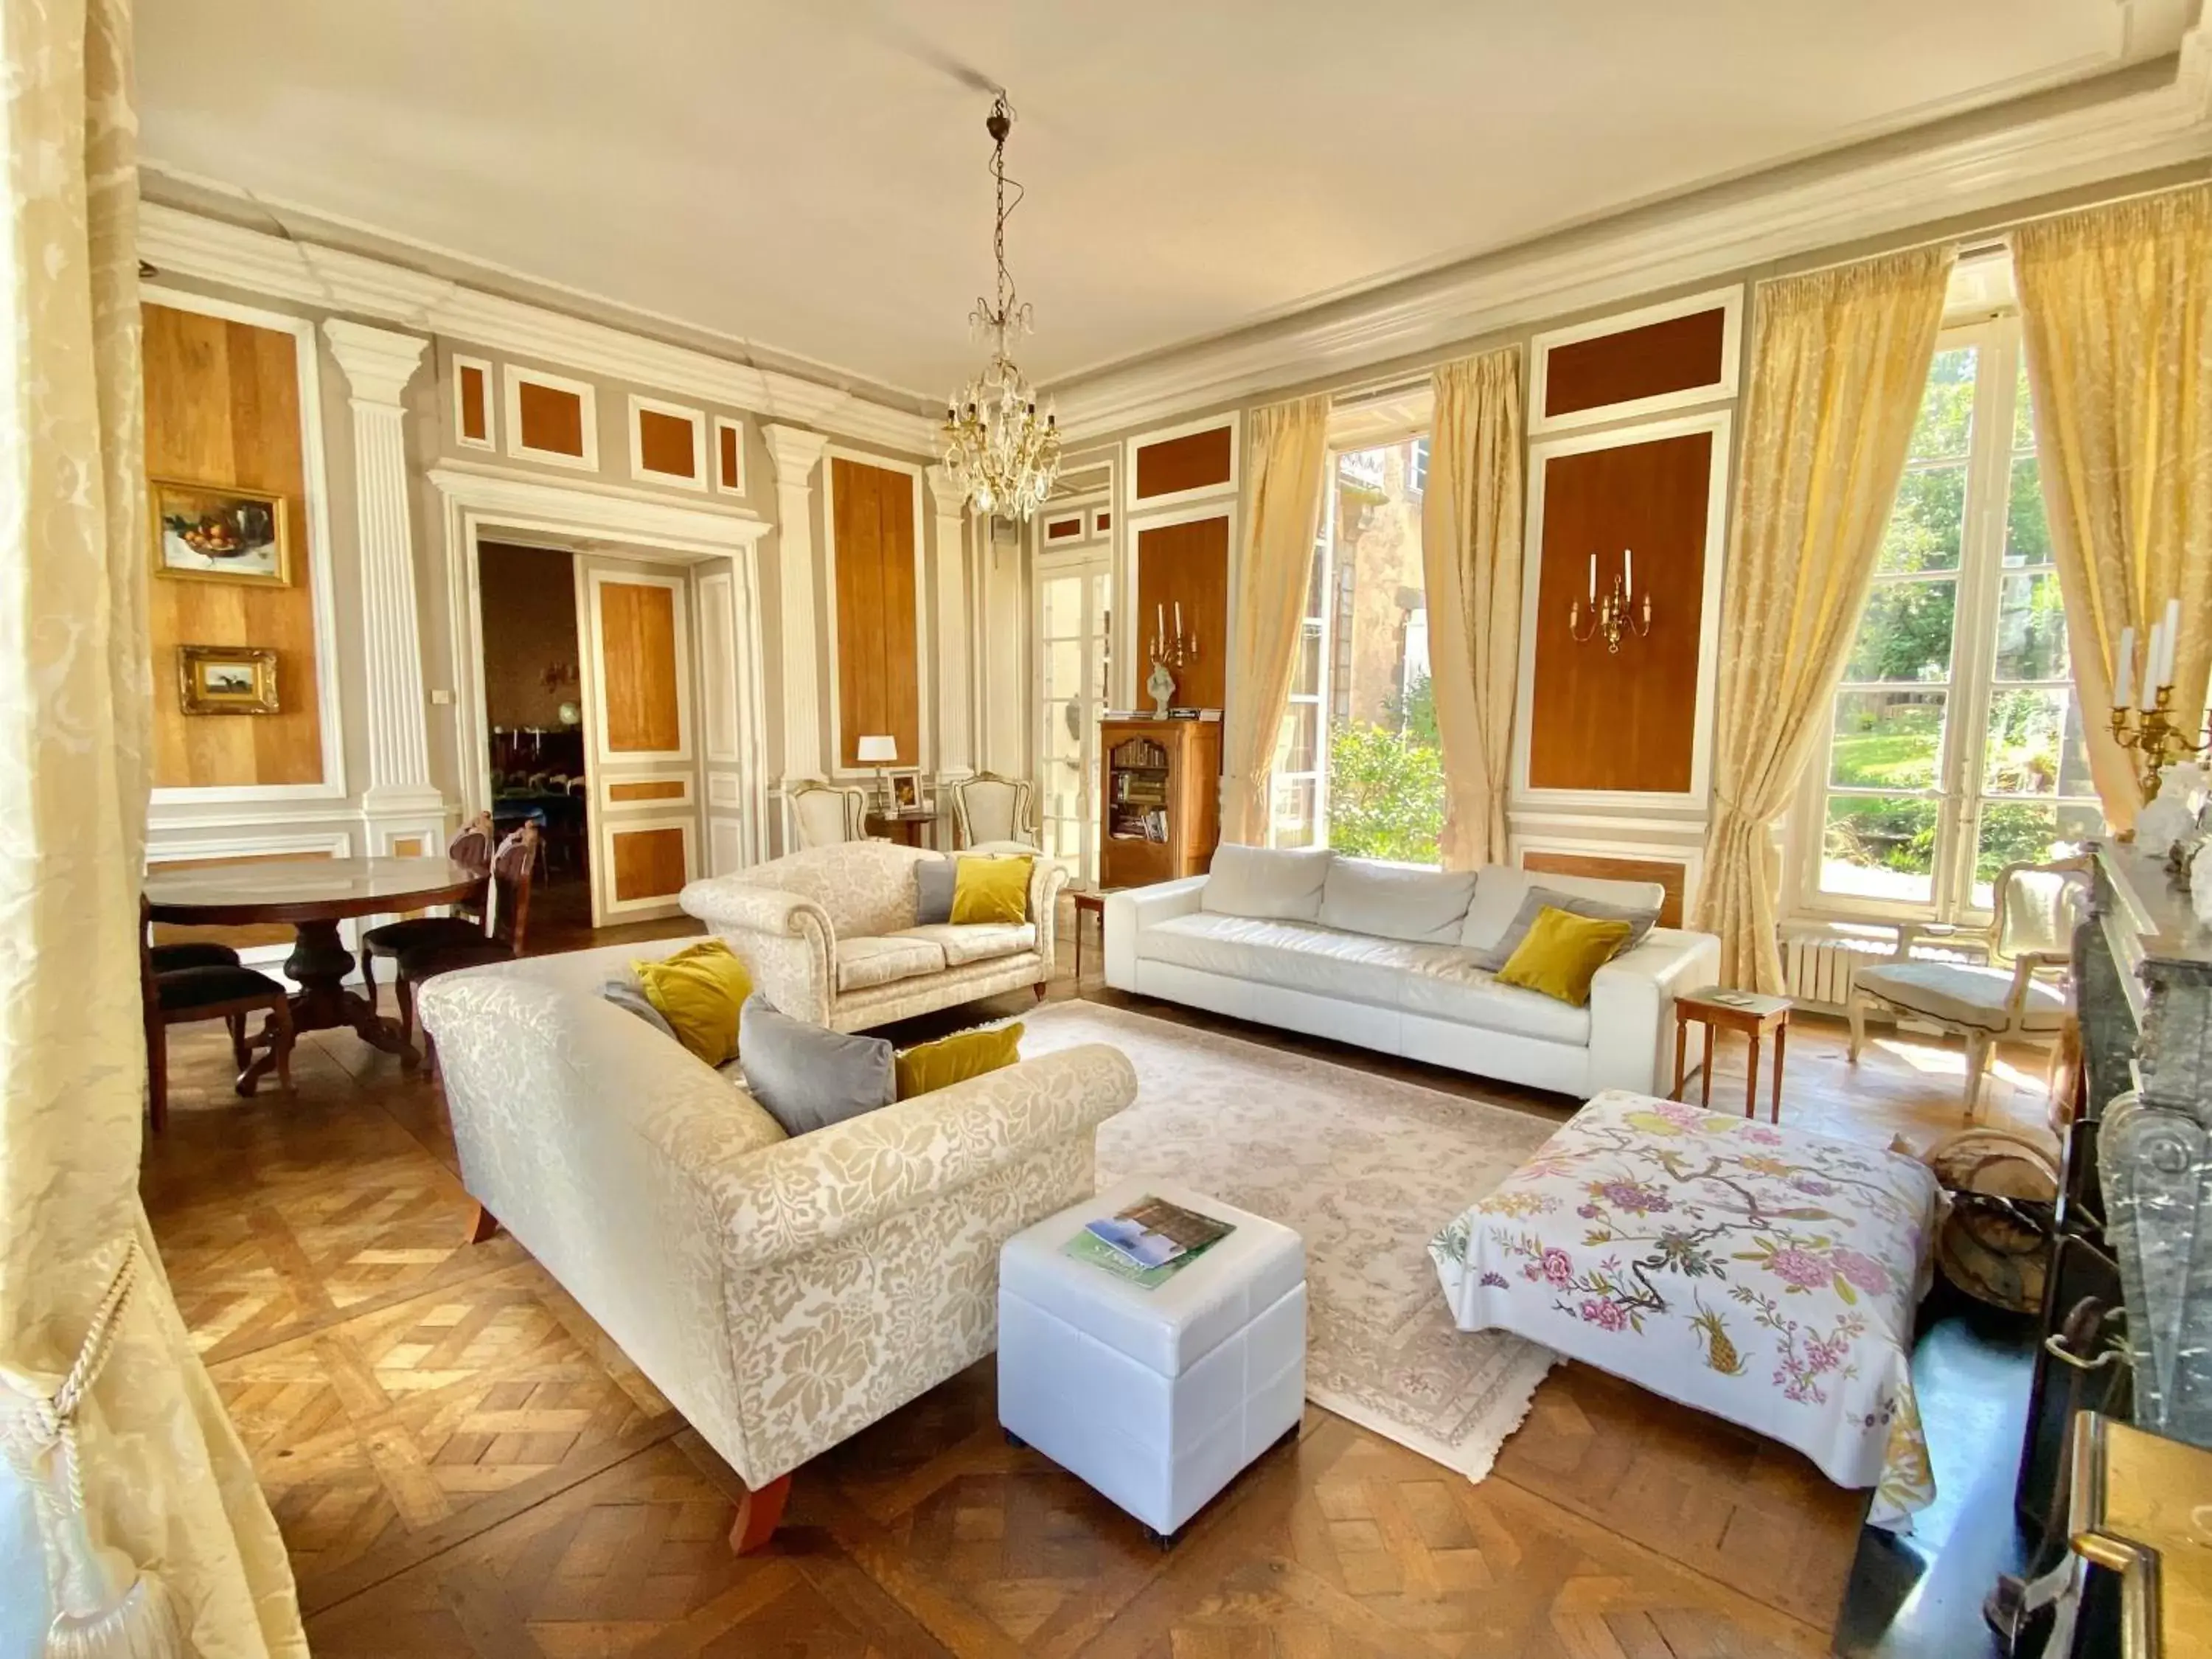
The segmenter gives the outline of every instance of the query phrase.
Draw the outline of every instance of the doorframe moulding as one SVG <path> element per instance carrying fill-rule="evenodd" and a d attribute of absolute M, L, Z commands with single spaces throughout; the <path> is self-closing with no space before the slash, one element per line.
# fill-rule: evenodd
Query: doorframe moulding
<path fill-rule="evenodd" d="M 1548 236 L 1116 369 L 1111 366 L 1048 384 L 1069 441 L 1159 423 L 1183 414 L 1480 337 L 1726 276 L 1754 267 L 2060 191 L 2212 156 L 2212 17 L 2183 37 L 2172 79 L 2160 85 L 2002 120 L 2002 108 L 1956 122 L 1960 131 L 1924 137 L 1909 131 L 1872 143 L 1856 161 L 1814 161 L 1683 199 Z"/>
<path fill-rule="evenodd" d="M 844 437 L 890 447 L 906 455 L 935 455 L 937 421 L 799 376 L 741 363 L 493 294 L 368 256 L 256 231 L 159 203 L 143 202 L 139 207 L 138 252 L 162 271 L 402 325 L 483 348 L 777 419 L 813 425 Z"/>

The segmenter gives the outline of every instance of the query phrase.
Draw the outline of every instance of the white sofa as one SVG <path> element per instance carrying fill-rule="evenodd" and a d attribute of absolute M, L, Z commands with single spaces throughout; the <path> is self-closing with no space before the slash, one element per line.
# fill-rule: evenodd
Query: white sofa
<path fill-rule="evenodd" d="M 1584 1097 L 1611 1087 L 1664 1096 L 1672 1087 L 1674 996 L 1717 980 L 1720 945 L 1713 935 L 1659 927 L 1597 972 L 1584 1009 L 1505 983 L 1474 965 L 1477 953 L 1498 943 L 1531 886 L 1656 911 L 1664 896 L 1657 884 L 1534 873 L 1498 865 L 1458 873 L 1338 857 L 1326 850 L 1281 851 L 1223 845 L 1209 874 L 1108 895 L 1103 915 L 1105 975 L 1109 986 L 1516 1083 Z M 1702 1027 L 1692 1027 L 1692 1062 L 1702 1058 Z"/>
<path fill-rule="evenodd" d="M 846 842 L 802 850 L 731 875 L 692 881 L 678 895 L 682 908 L 708 925 L 746 964 L 758 988 L 781 1012 L 839 1030 L 858 1031 L 1014 989 L 1031 987 L 1041 998 L 1055 961 L 1054 908 L 1066 874 L 1054 861 L 1036 857 L 1028 887 L 1027 920 L 1018 924 L 918 924 L 917 868 L 947 855 L 883 842 Z"/>
<path fill-rule="evenodd" d="M 1136 1078 L 1125 1056 L 1096 1044 L 1050 1054 L 793 1139 L 729 1076 L 718 1074 L 662 1032 L 598 994 L 605 981 L 690 942 L 680 939 L 538 957 L 440 975 L 422 988 L 420 1018 L 436 1042 L 465 1189 L 552 1274 L 755 1492 L 994 1349 L 999 1251 L 1015 1233 L 1093 1193 L 1095 1126 L 1133 1100 Z"/>

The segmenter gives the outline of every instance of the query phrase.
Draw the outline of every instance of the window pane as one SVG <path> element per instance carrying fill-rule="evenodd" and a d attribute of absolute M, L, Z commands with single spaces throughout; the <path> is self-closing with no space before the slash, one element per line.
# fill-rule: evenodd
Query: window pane
<path fill-rule="evenodd" d="M 1927 788 L 1935 786 L 1947 694 L 1938 691 L 1845 690 L 1837 697 L 1830 781 L 1836 786 L 1903 789 Z"/>
<path fill-rule="evenodd" d="M 1082 579 L 1075 574 L 1048 578 L 1043 586 L 1042 602 L 1043 635 L 1048 639 L 1073 638 L 1081 632 Z"/>
<path fill-rule="evenodd" d="M 1291 696 L 1317 696 L 1320 690 L 1322 631 L 1320 624 L 1316 621 L 1302 627 L 1290 690 Z"/>
<path fill-rule="evenodd" d="M 2007 533 L 2003 562 L 2008 566 L 2040 565 L 2051 562 L 2051 554 L 2044 500 L 2039 483 L 2039 463 L 2033 455 L 2015 459 L 2011 464 L 2007 514 Z"/>
<path fill-rule="evenodd" d="M 1977 348 L 1963 347 L 1935 353 L 1920 412 L 1912 437 L 1910 456 L 1916 459 L 1965 455 L 1969 448 L 1978 357 Z"/>
<path fill-rule="evenodd" d="M 1306 848 L 1316 844 L 1316 781 L 1313 778 L 1278 779 L 1272 787 L 1273 845 L 1281 848 Z"/>
<path fill-rule="evenodd" d="M 2063 679 L 2069 676 L 2069 660 L 2062 599 L 2056 572 L 2045 571 L 2033 574 L 2008 574 L 2001 579 L 1996 623 L 1997 635 L 1995 674 L 1998 680 Z"/>
<path fill-rule="evenodd" d="M 1825 829 L 1822 889 L 1832 893 L 1923 903 L 1930 900 L 1938 802 L 1928 798 L 1890 799 L 1837 796 L 1829 798 Z"/>
<path fill-rule="evenodd" d="M 1947 580 L 1936 582 L 1896 581 L 1878 583 L 1873 590 L 1844 676 L 1847 681 L 1941 682 L 1949 678 L 1956 583 Z"/>
<path fill-rule="evenodd" d="M 2018 370 L 2014 405 L 2012 447 L 2015 452 L 2033 449 L 2036 443 L 2033 410 L 2027 367 L 2023 351 Z"/>
<path fill-rule="evenodd" d="M 1079 639 L 1048 641 L 1044 646 L 1045 661 L 1044 696 L 1050 701 L 1079 696 L 1083 684 L 1084 643 Z"/>
<path fill-rule="evenodd" d="M 2088 769 L 2085 737 L 2070 690 L 2000 690 L 1992 699 L 1983 788 L 1987 794 L 2086 795 L 2095 793 Z"/>
<path fill-rule="evenodd" d="M 1976 908 L 1986 909 L 1990 905 L 1995 876 L 2004 865 L 2014 862 L 2045 862 L 2077 852 L 2081 842 L 2102 833 L 2102 815 L 2094 805 L 2048 803 L 1991 802 L 1983 805 L 1972 898 Z"/>
<path fill-rule="evenodd" d="M 1317 749 L 1320 711 L 1317 703 L 1298 702 L 1287 707 L 1280 728 L 1273 769 L 1278 773 L 1312 773 L 1317 769 Z"/>
<path fill-rule="evenodd" d="M 1960 563 L 1966 471 L 1964 466 L 1942 466 L 1908 471 L 1902 478 L 1879 555 L 1877 571 L 1886 574 L 1956 568 Z"/>
<path fill-rule="evenodd" d="M 1064 758 L 1072 764 L 1080 760 L 1082 701 L 1073 697 L 1046 703 L 1041 739 L 1042 752 L 1048 758 Z"/>
<path fill-rule="evenodd" d="M 1083 815 L 1081 792 L 1082 775 L 1079 760 L 1054 758 L 1045 761 L 1041 779 L 1042 810 L 1045 817 L 1076 818 Z"/>

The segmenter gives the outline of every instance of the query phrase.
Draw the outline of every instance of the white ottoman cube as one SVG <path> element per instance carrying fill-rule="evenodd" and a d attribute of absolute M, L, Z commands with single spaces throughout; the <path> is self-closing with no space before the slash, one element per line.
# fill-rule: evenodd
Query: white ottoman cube
<path fill-rule="evenodd" d="M 1000 1418 L 1006 1431 L 1070 1471 L 1159 1534 L 1172 1534 L 1246 1466 L 1299 1423 L 1304 1404 L 1306 1295 L 1303 1239 L 1292 1230 L 1169 1182 L 1140 1179 L 1121 1183 L 1014 1236 L 1002 1249 L 998 1367 Z M 1063 1251 L 1089 1221 L 1114 1214 L 1149 1194 L 1234 1225 L 1235 1231 L 1158 1287 L 1148 1290 Z"/>

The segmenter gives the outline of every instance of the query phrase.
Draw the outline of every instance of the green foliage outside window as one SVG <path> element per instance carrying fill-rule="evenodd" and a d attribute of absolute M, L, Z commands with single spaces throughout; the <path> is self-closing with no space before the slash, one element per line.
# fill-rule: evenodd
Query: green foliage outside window
<path fill-rule="evenodd" d="M 1410 685 L 1400 709 L 1401 730 L 1363 722 L 1340 724 L 1331 730 L 1328 750 L 1330 846 L 1346 855 L 1434 865 L 1438 862 L 1444 811 L 1444 779 L 1431 689 L 1425 675 Z"/>

